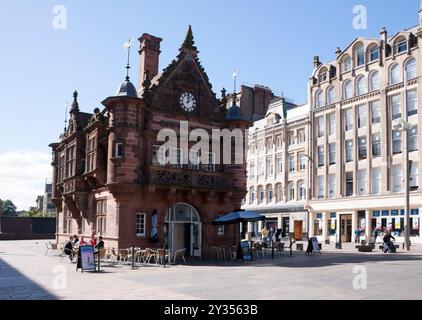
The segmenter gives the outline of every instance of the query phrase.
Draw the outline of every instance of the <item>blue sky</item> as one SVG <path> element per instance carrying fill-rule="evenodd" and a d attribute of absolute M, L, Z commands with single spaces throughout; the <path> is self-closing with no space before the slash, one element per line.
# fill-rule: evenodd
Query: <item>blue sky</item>
<path fill-rule="evenodd" d="M 0 5 L 0 38 L 2 42 L 0 53 L 0 156 L 12 152 L 39 152 L 43 160 L 49 151 L 48 144 L 56 140 L 64 125 L 64 106 L 66 101 L 71 102 L 73 90 L 78 89 L 81 110 L 92 111 L 106 97 L 114 94 L 124 77 L 125 53 L 121 45 L 130 37 L 137 39 L 142 33 L 146 32 L 163 38 L 159 69 L 165 68 L 176 55 L 185 35 L 188 25 L 192 25 L 197 47 L 200 51 L 200 58 L 218 95 L 222 87 L 232 90 L 232 71 L 237 67 L 240 84 L 261 84 L 271 87 L 277 95 L 281 93 L 299 103 L 306 101 L 307 81 L 312 71 L 313 55 L 320 55 L 321 60 L 333 60 L 336 46 L 344 48 L 357 36 L 379 37 L 379 29 L 385 25 L 390 34 L 418 23 L 418 0 L 382 0 L 382 10 L 380 0 L 326 0 L 314 1 L 304 0 L 286 1 L 278 0 L 244 1 L 238 0 L 131 1 L 92 0 L 88 1 L 44 0 L 1 0 Z M 354 30 L 352 23 L 354 16 L 352 9 L 356 5 L 365 5 L 368 11 L 368 30 Z M 67 29 L 58 31 L 51 26 L 54 18 L 53 9 L 55 5 L 64 5 L 67 9 Z M 138 82 L 139 58 L 135 49 L 131 57 L 132 66 L 131 75 L 134 83 Z M 6 193 L 0 186 L 0 199 Z"/>

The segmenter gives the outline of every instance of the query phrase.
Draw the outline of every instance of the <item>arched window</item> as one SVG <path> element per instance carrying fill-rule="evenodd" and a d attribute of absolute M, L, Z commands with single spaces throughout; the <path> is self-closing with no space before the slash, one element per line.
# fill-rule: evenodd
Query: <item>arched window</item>
<path fill-rule="evenodd" d="M 319 82 L 322 83 L 328 81 L 328 69 L 325 67 L 321 69 L 319 73 L 318 78 Z"/>
<path fill-rule="evenodd" d="M 380 87 L 379 72 L 375 70 L 370 75 L 370 82 L 369 80 L 370 86 L 370 91 L 374 91 L 379 90 Z"/>
<path fill-rule="evenodd" d="M 250 199 L 250 204 L 253 204 L 255 201 L 255 188 L 253 187 L 251 187 L 249 191 Z"/>
<path fill-rule="evenodd" d="M 292 182 L 288 184 L 288 201 L 294 201 L 295 199 L 295 186 L 293 182 Z"/>
<path fill-rule="evenodd" d="M 390 85 L 393 85 L 398 83 L 401 81 L 401 77 L 399 64 L 393 64 L 395 65 L 391 66 L 389 74 L 390 81 Z"/>
<path fill-rule="evenodd" d="M 347 99 L 351 98 L 353 93 L 352 92 L 352 84 L 351 80 L 346 80 L 343 85 L 343 99 Z"/>
<path fill-rule="evenodd" d="M 360 66 L 365 64 L 365 53 L 363 44 L 359 44 L 355 49 L 355 52 L 356 66 Z"/>
<path fill-rule="evenodd" d="M 369 48 L 368 53 L 368 57 L 370 62 L 375 61 L 379 59 L 379 49 L 377 44 L 372 44 Z"/>
<path fill-rule="evenodd" d="M 319 108 L 324 106 L 325 105 L 324 100 L 324 98 L 322 90 L 319 90 L 316 94 L 316 108 Z"/>
<path fill-rule="evenodd" d="M 267 203 L 269 203 L 273 202 L 274 197 L 273 188 L 271 184 L 270 184 L 266 186 L 267 198 Z"/>
<path fill-rule="evenodd" d="M 327 101 L 328 105 L 330 105 L 334 103 L 335 101 L 335 94 L 334 87 L 329 87 L 327 91 Z"/>
<path fill-rule="evenodd" d="M 416 78 L 416 62 L 415 58 L 411 57 L 413 58 L 408 59 L 405 64 L 405 71 L 407 80 L 411 80 L 415 78 Z"/>
<path fill-rule="evenodd" d="M 276 202 L 282 202 L 283 200 L 283 194 L 282 185 L 281 183 L 277 183 L 275 187 L 276 195 Z"/>
<path fill-rule="evenodd" d="M 306 198 L 306 190 L 305 185 L 303 181 L 299 181 L 298 184 L 298 190 L 299 196 L 299 200 L 305 200 Z"/>
<path fill-rule="evenodd" d="M 344 72 L 350 71 L 352 66 L 351 63 L 351 57 L 347 55 L 343 58 L 341 66 L 341 71 Z"/>
<path fill-rule="evenodd" d="M 408 51 L 407 40 L 406 38 L 402 36 L 397 39 L 394 46 L 395 50 L 395 53 L 398 54 Z"/>
<path fill-rule="evenodd" d="M 363 76 L 359 76 L 356 80 L 356 91 L 358 96 L 367 93 L 367 89 L 366 78 Z"/>

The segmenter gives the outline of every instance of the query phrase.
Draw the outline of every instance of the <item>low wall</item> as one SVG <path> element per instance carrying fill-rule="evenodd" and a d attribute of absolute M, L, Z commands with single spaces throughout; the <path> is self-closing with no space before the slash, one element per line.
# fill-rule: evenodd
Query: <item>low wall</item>
<path fill-rule="evenodd" d="M 0 240 L 20 240 L 55 239 L 56 225 L 56 218 L 50 218 L 22 217 L 18 217 L 0 216 Z"/>

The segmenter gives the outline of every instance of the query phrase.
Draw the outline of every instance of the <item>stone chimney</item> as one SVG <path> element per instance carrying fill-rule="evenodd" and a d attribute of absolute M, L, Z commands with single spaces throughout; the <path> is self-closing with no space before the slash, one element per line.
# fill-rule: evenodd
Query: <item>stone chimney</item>
<path fill-rule="evenodd" d="M 314 62 L 313 60 L 314 65 L 314 69 L 317 69 L 321 64 L 320 59 L 319 61 L 319 56 L 314 56 Z"/>
<path fill-rule="evenodd" d="M 388 33 L 385 27 L 383 27 L 380 32 L 381 38 L 382 41 L 383 39 L 385 46 L 388 42 Z"/>
<path fill-rule="evenodd" d="M 140 56 L 140 80 L 139 87 L 142 91 L 142 85 L 146 79 L 147 74 L 150 80 L 158 74 L 159 65 L 160 45 L 162 39 L 145 33 L 139 38 L 140 44 L 140 48 L 139 52 Z"/>

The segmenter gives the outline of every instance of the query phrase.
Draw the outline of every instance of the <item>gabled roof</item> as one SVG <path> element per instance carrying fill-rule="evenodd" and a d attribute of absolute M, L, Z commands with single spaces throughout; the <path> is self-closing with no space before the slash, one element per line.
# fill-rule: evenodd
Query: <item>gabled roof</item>
<path fill-rule="evenodd" d="M 204 82 L 206 83 L 210 94 L 217 104 L 216 94 L 213 91 L 209 78 L 199 59 L 197 55 L 199 52 L 194 44 L 194 39 L 192 29 L 190 25 L 184 41 L 180 49 L 179 50 L 180 52 L 176 59 L 175 59 L 160 73 L 153 78 L 149 87 L 144 93 L 144 98 L 154 94 L 160 86 L 164 85 L 171 77 L 181 66 L 186 59 L 189 59 L 193 61 Z"/>

